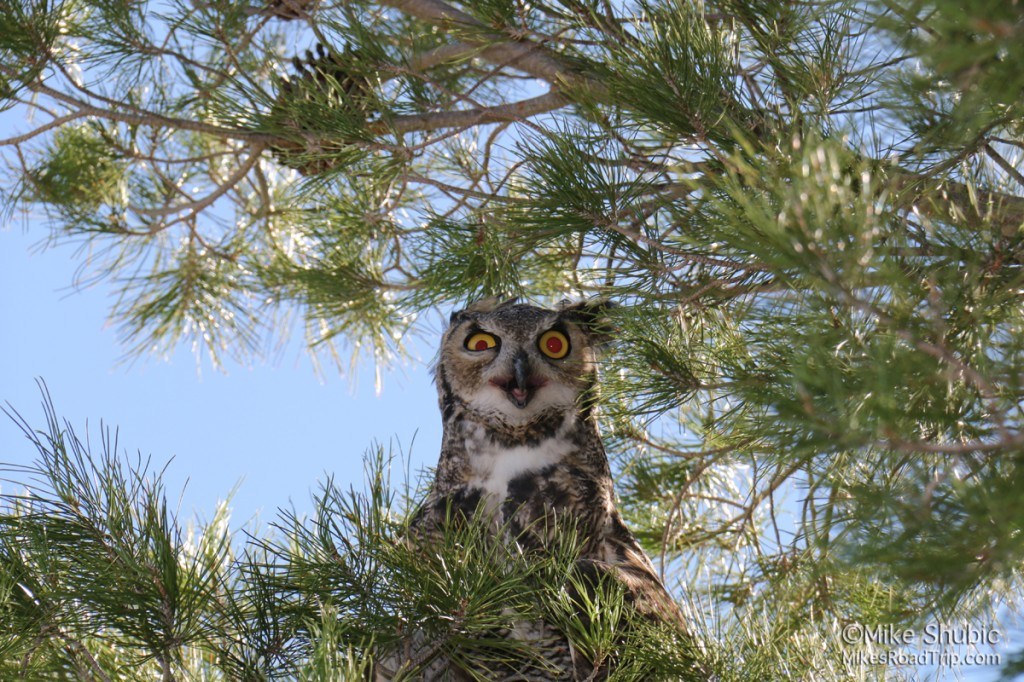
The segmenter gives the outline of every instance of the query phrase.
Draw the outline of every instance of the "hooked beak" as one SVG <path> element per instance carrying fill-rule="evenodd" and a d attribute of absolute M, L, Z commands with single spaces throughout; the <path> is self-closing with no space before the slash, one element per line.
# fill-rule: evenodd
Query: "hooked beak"
<path fill-rule="evenodd" d="M 511 402 L 521 409 L 526 407 L 539 388 L 545 384 L 543 380 L 532 377 L 529 359 L 525 351 L 520 351 L 514 356 L 512 366 L 512 375 L 499 379 L 492 379 L 490 383 L 505 391 L 507 396 Z"/>
<path fill-rule="evenodd" d="M 521 351 L 514 357 L 513 366 L 515 383 L 513 388 L 510 390 L 510 394 L 519 407 L 524 407 L 529 399 L 529 385 L 528 381 L 530 372 L 529 361 L 525 352 Z"/>

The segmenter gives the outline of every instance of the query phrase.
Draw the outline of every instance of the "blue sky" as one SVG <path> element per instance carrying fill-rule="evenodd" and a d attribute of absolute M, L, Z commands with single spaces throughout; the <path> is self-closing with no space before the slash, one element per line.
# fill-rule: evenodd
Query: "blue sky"
<path fill-rule="evenodd" d="M 95 443 L 100 423 L 118 428 L 121 449 L 151 457 L 157 469 L 173 458 L 164 476 L 172 504 L 182 489 L 180 517 L 210 519 L 218 503 L 238 486 L 231 503 L 233 524 L 237 528 L 256 516 L 263 522 L 272 521 L 278 508 L 294 505 L 299 511 L 311 510 L 310 493 L 330 474 L 342 488 L 363 486 L 363 454 L 377 442 L 406 454 L 414 472 L 435 463 L 439 449 L 441 425 L 429 368 L 434 348 L 416 348 L 419 358 L 385 372 L 380 396 L 376 394 L 372 368 L 354 377 L 315 371 L 298 337 L 272 360 L 253 360 L 250 365 L 228 364 L 223 372 L 198 363 L 189 349 L 180 347 L 170 358 L 144 357 L 126 362 L 114 327 L 107 323 L 112 287 L 103 283 L 81 290 L 70 286 L 79 261 L 73 246 L 39 249 L 48 234 L 45 225 L 31 221 L 0 227 L 0 404 L 9 404 L 38 429 L 45 425 L 36 378 L 45 380 L 59 415 L 69 420 L 81 437 L 88 427 Z M 14 423 L 0 415 L 0 463 L 29 464 L 36 452 Z M 2 492 L 14 492 L 11 482 L 0 482 Z"/>

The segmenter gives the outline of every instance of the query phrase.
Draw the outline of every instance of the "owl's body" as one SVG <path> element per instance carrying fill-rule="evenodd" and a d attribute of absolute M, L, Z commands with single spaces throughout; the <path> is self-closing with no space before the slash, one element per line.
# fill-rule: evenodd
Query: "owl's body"
<path fill-rule="evenodd" d="M 659 580 L 650 561 L 623 522 L 615 504 L 609 465 L 594 417 L 598 347 L 604 339 L 601 304 L 582 304 L 551 310 L 521 304 L 486 301 L 454 315 L 442 343 L 436 375 L 444 427 L 442 448 L 434 482 L 412 525 L 421 542 L 442 529 L 453 512 L 469 515 L 482 512 L 495 520 L 494 528 L 525 549 L 542 551 L 561 520 L 572 522 L 580 539 L 579 565 L 592 574 L 608 575 L 621 582 L 638 613 L 684 627 L 680 611 Z M 567 638 L 549 623 L 524 623 L 509 634 L 547 649 L 548 663 L 560 672 L 494 671 L 494 678 L 527 679 L 582 679 L 593 672 L 588 661 L 572 650 Z M 459 673 L 442 660 L 425 678 L 460 678 Z"/>

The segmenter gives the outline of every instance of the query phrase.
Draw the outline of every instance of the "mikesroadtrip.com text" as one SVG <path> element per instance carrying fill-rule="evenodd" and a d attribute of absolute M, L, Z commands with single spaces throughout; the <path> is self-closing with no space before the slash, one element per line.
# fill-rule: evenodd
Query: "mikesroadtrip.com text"
<path fill-rule="evenodd" d="M 1002 655 L 994 649 L 1005 643 L 1004 633 L 995 626 L 972 624 L 954 625 L 943 623 L 930 623 L 916 629 L 884 624 L 868 625 L 852 622 L 842 626 L 841 639 L 845 646 L 844 659 L 848 666 L 879 666 L 962 668 L 977 666 L 1002 666 Z"/>
<path fill-rule="evenodd" d="M 849 666 L 882 666 L 960 668 L 978 666 L 1002 666 L 1002 655 L 995 652 L 969 652 L 928 650 L 922 651 L 887 650 L 885 651 L 847 651 L 843 653 L 844 663 Z"/>

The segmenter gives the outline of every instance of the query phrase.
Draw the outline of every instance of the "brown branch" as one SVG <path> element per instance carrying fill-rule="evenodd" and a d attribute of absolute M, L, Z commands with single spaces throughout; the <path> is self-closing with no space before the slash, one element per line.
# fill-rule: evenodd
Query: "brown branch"
<path fill-rule="evenodd" d="M 58 117 L 26 133 L 4 139 L 0 139 L 0 146 L 18 145 L 31 139 L 47 131 L 77 119 L 85 117 L 86 114 L 79 112 L 71 112 L 73 113 Z"/>
<path fill-rule="evenodd" d="M 406 65 L 409 70 L 416 73 L 427 71 L 441 64 L 461 61 L 479 55 L 480 51 L 479 47 L 456 42 L 438 47 L 421 54 L 414 55 L 409 58 Z"/>
<path fill-rule="evenodd" d="M 605 93 L 604 86 L 592 78 L 585 76 L 542 46 L 526 40 L 513 40 L 510 36 L 494 31 L 470 15 L 439 0 L 382 0 L 382 4 L 387 5 L 456 35 L 459 40 L 467 44 L 480 46 L 480 56 L 493 63 L 506 64 L 546 81 L 556 87 L 563 86 L 583 87 L 601 94 Z"/>
<path fill-rule="evenodd" d="M 438 0 L 382 0 L 387 4 L 445 30 L 471 29 L 459 37 L 464 41 L 481 45 L 480 56 L 492 62 L 507 63 L 555 85 L 565 85 L 588 90 L 591 96 L 599 100 L 607 99 L 609 94 L 604 85 L 587 75 L 571 68 L 539 45 L 522 40 L 514 41 L 509 37 L 492 31 L 473 17 Z M 900 195 L 894 203 L 897 208 L 915 206 L 925 214 L 940 218 L 945 207 L 923 199 L 933 199 L 937 189 L 951 205 L 971 205 L 972 190 L 965 184 L 953 181 L 937 181 L 933 178 L 911 171 L 896 167 L 887 170 Z M 1017 226 L 1024 222 L 1024 197 L 992 191 L 976 190 L 974 194 L 980 204 L 995 207 L 1003 211 L 999 219 L 1001 224 Z"/>
<path fill-rule="evenodd" d="M 161 217 L 171 215 L 185 211 L 189 211 L 190 216 L 194 216 L 212 204 L 243 179 L 256 164 L 263 148 L 257 143 L 252 149 L 248 159 L 237 168 L 223 183 L 219 183 L 217 188 L 208 195 L 200 199 L 165 206 L 158 209 L 146 209 L 139 207 L 132 207 L 133 211 L 141 215 L 145 215 L 149 217 Z"/>
<path fill-rule="evenodd" d="M 534 115 L 557 109 L 569 103 L 569 98 L 559 92 L 554 91 L 525 100 L 489 107 L 428 114 L 398 116 L 386 121 L 370 124 L 369 128 L 372 133 L 378 134 L 388 131 L 399 133 L 430 131 L 448 128 L 464 128 L 490 123 L 521 120 Z M 76 109 L 76 113 L 61 118 L 67 120 L 89 116 L 96 116 L 125 123 L 154 127 L 160 126 L 203 133 L 222 138 L 242 140 L 270 147 L 289 142 L 286 138 L 280 136 L 224 127 L 193 120 L 171 117 L 147 110 L 121 111 L 100 107 L 39 83 L 34 83 L 29 87 L 34 91 L 48 96 Z M 319 136 L 319 140 L 326 141 L 332 139 L 325 136 Z"/>
<path fill-rule="evenodd" d="M 511 65 L 560 88 L 586 90 L 595 101 L 607 101 L 611 99 L 607 88 L 593 77 L 572 67 L 541 45 L 493 31 L 475 18 L 439 0 L 382 0 L 382 4 L 388 5 L 442 29 L 454 33 L 463 43 L 480 46 L 479 56 L 494 63 Z M 924 214 L 937 218 L 948 218 L 948 206 L 972 206 L 972 191 L 980 205 L 995 207 L 1002 212 L 998 219 L 1002 225 L 1018 226 L 1024 223 L 1024 197 L 992 191 L 970 189 L 966 184 L 953 181 L 938 181 L 932 177 L 897 167 L 884 169 L 898 194 L 894 202 L 896 209 L 915 207 Z M 446 126 L 450 120 L 452 125 L 464 125 L 470 119 L 469 115 L 444 119 L 451 114 L 410 117 L 409 126 L 414 130 L 416 125 Z M 947 202 L 939 203 L 933 199 L 937 196 L 943 196 Z M 426 116 L 441 116 L 432 121 Z M 566 98 L 562 106 L 570 101 Z"/>
<path fill-rule="evenodd" d="M 934 177 L 895 166 L 888 167 L 878 164 L 875 170 L 881 173 L 883 183 L 888 182 L 893 194 L 890 201 L 894 210 L 916 210 L 922 215 L 938 220 L 949 220 L 954 209 L 966 216 L 969 208 L 974 207 L 980 216 L 985 209 L 989 209 L 989 219 L 1008 229 L 1024 225 L 1024 196 L 971 187 L 964 183 Z M 668 199 L 681 198 L 694 191 L 696 186 L 694 182 L 666 183 L 661 189 Z M 696 164 L 691 172 L 704 170 Z"/>
<path fill-rule="evenodd" d="M 446 128 L 467 128 L 483 124 L 523 120 L 528 117 L 560 108 L 568 104 L 570 100 L 559 92 L 553 91 L 542 95 L 524 100 L 495 106 L 418 115 L 399 116 L 389 120 L 371 124 L 369 128 L 371 132 L 378 134 L 389 130 L 398 133 L 431 131 Z"/>
<path fill-rule="evenodd" d="M 770 496 L 805 464 L 803 460 L 798 460 L 784 470 L 781 469 L 781 465 L 777 467 L 767 486 L 752 496 L 743 507 L 744 511 L 722 522 L 717 529 L 706 532 L 702 535 L 695 538 L 687 538 L 687 543 L 691 545 L 702 543 L 729 532 L 742 532 L 753 520 L 754 514 L 762 502 Z M 739 528 L 734 529 L 738 524 Z"/>
<path fill-rule="evenodd" d="M 268 145 L 282 140 L 276 136 L 223 127 L 194 120 L 171 117 L 141 109 L 127 112 L 98 107 L 40 83 L 36 82 L 29 85 L 29 89 L 40 94 L 44 94 L 65 104 L 76 108 L 80 115 L 91 115 L 129 124 L 153 127 L 166 127 L 203 133 L 223 138 L 244 140 Z"/>
<path fill-rule="evenodd" d="M 585 90 L 594 101 L 612 102 L 611 94 L 603 84 L 538 43 L 495 31 L 470 15 L 439 0 L 382 0 L 382 4 L 392 7 L 453 34 L 457 41 L 409 60 L 409 69 L 427 69 L 437 64 L 476 55 L 499 66 L 511 66 L 552 85 L 552 90 L 543 95 L 516 102 L 470 109 L 398 116 L 368 124 L 372 134 L 423 132 L 447 129 L 456 131 L 486 124 L 521 120 L 566 106 L 573 100 L 564 93 L 569 89 Z M 1024 224 L 1024 197 L 991 190 L 974 189 L 964 183 L 946 180 L 878 162 L 876 167 L 884 173 L 894 193 L 892 204 L 895 209 L 914 209 L 927 216 L 947 220 L 958 212 L 966 214 L 968 207 L 989 208 L 997 222 L 1009 229 Z M 290 141 L 280 136 L 168 116 L 134 107 L 128 111 L 98 106 L 37 82 L 30 85 L 30 89 L 73 107 L 75 111 L 58 119 L 64 122 L 91 115 L 130 124 L 192 131 L 227 139 L 241 140 L 269 147 L 288 145 Z M 30 138 L 60 124 L 55 121 L 26 134 Z M 310 142 L 325 141 L 333 141 L 329 136 L 314 136 Z M 11 144 L 28 138 L 19 136 L 0 142 Z"/>
<path fill-rule="evenodd" d="M 891 203 L 895 209 L 915 209 L 923 215 L 940 220 L 949 220 L 953 208 L 966 215 L 968 207 L 976 207 L 980 210 L 991 207 L 996 223 L 1007 228 L 1016 228 L 1024 223 L 1024 197 L 991 190 L 970 187 L 964 183 L 937 178 L 901 168 L 895 167 L 885 170 L 889 181 L 896 194 Z"/>
<path fill-rule="evenodd" d="M 1007 175 L 1011 177 L 1020 185 L 1024 188 L 1024 175 L 1014 166 L 1010 163 L 987 142 L 981 146 L 985 152 Z"/>
<path fill-rule="evenodd" d="M 959 443 L 939 443 L 919 441 L 888 440 L 878 443 L 881 447 L 907 453 L 959 454 L 957 455 L 985 452 L 993 452 L 1017 450 L 1024 444 L 1024 432 L 1008 433 L 999 440 L 994 442 L 982 441 L 967 441 Z"/>

